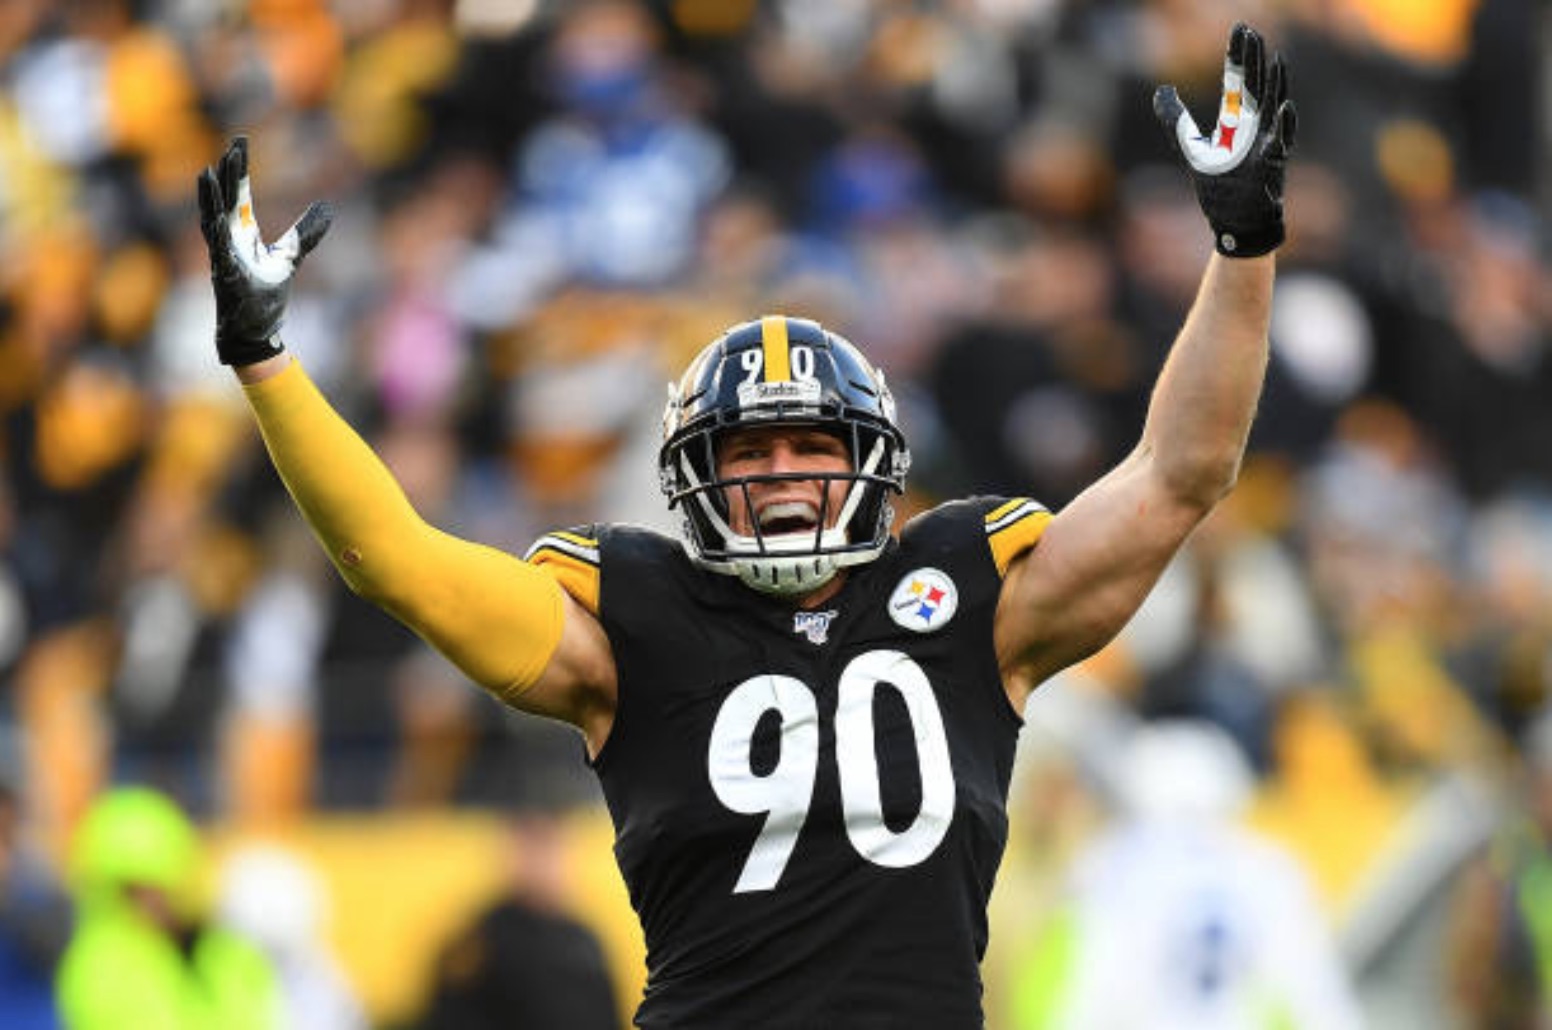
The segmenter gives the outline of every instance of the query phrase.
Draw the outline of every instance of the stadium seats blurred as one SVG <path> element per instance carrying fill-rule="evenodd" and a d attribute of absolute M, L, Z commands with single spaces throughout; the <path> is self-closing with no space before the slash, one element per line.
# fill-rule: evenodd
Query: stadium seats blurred
<path fill-rule="evenodd" d="M 0 769 L 13 769 L 30 876 L 56 869 L 75 823 L 105 787 L 154 784 L 181 800 L 223 853 L 280 841 L 312 867 L 332 915 L 323 933 L 374 1027 L 414 1020 L 440 946 L 498 891 L 508 812 L 565 808 L 564 849 L 579 871 L 565 905 L 601 934 L 625 1004 L 641 990 L 640 940 L 611 863 L 607 822 L 573 733 L 503 711 L 329 576 L 263 458 L 234 384 L 214 360 L 206 259 L 195 226 L 192 178 L 234 132 L 250 133 L 261 220 L 272 235 L 316 196 L 335 201 L 338 219 L 294 289 L 286 340 L 438 524 L 519 554 L 540 531 L 597 518 L 669 526 L 652 465 L 664 379 L 723 325 L 772 309 L 833 321 L 888 368 L 917 459 L 905 512 L 970 491 L 1031 494 L 1058 506 L 1132 447 L 1153 373 L 1187 306 L 1210 242 L 1146 103 L 1154 82 L 1175 80 L 1193 105 L 1216 96 L 1224 7 L 1182 1 L 917 3 L 408 0 L 175 2 L 7 0 L 0 10 Z M 1035 932 L 1071 855 L 1116 815 L 1105 757 L 1126 720 L 1204 718 L 1228 732 L 1251 762 L 1255 788 L 1246 820 L 1300 857 L 1375 1026 L 1444 1027 L 1468 991 L 1432 974 L 1450 944 L 1441 915 L 1465 868 L 1524 839 L 1522 762 L 1552 685 L 1552 282 L 1546 271 L 1542 8 L 1513 0 L 1298 0 L 1235 5 L 1289 55 L 1302 122 L 1267 390 L 1239 490 L 1194 540 L 1120 641 L 1035 697 L 1023 757 L 1032 797 L 1020 802 L 995 910 L 987 995 L 994 1011 L 1016 992 L 1005 953 Z"/>

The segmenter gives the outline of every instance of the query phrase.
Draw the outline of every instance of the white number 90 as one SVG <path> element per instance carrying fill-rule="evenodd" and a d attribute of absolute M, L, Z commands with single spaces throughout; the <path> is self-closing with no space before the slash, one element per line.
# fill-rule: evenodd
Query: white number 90
<path fill-rule="evenodd" d="M 946 834 L 954 814 L 956 789 L 942 717 L 924 671 L 902 652 L 883 650 L 861 654 L 847 665 L 839 680 L 835 733 L 839 779 L 846 832 L 856 852 L 873 863 L 897 869 L 918 864 L 931 855 Z M 813 690 L 793 677 L 765 674 L 743 681 L 723 702 L 712 729 L 708 757 L 709 782 L 723 806 L 742 814 L 767 815 L 734 888 L 735 894 L 775 888 L 794 849 L 810 807 L 818 762 L 819 716 Z M 882 804 L 873 719 L 873 699 L 880 684 L 889 684 L 903 696 L 912 726 L 921 777 L 921 806 L 911 825 L 897 833 L 886 825 Z M 773 769 L 761 776 L 752 767 L 753 736 L 762 717 L 774 710 L 780 718 L 780 755 Z"/>

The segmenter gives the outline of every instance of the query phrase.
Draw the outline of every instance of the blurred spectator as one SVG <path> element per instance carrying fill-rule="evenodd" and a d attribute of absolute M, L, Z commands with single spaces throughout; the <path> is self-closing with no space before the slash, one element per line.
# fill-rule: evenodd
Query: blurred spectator
<path fill-rule="evenodd" d="M 276 217 L 319 195 L 339 205 L 332 239 L 294 292 L 285 333 L 319 381 L 362 419 L 440 523 L 512 550 L 576 514 L 668 525 L 651 469 L 663 379 L 710 332 L 752 312 L 789 308 L 868 340 L 892 371 L 925 495 L 1013 490 L 1057 505 L 1128 448 L 1154 365 L 1189 303 L 1208 245 L 1145 102 L 1149 83 L 1174 80 L 1192 104 L 1217 94 L 1221 29 L 1245 16 L 1289 44 L 1303 119 L 1288 195 L 1291 238 L 1281 254 L 1267 386 L 1237 494 L 1170 572 L 1122 641 L 1085 671 L 1139 714 L 1207 716 L 1231 731 L 1263 775 L 1260 812 L 1301 850 L 1328 901 L 1357 893 L 1397 822 L 1451 771 L 1495 777 L 1515 765 L 1552 702 L 1552 445 L 1552 304 L 1548 304 L 1544 5 L 1524 0 L 1097 0 L 484 3 L 448 0 L 169 2 L 0 2 L 0 733 L 30 825 L 21 868 L 59 877 L 69 832 L 101 786 L 129 770 L 166 773 L 246 826 L 306 818 L 315 807 L 510 803 L 523 788 L 490 771 L 522 762 L 524 784 L 574 782 L 530 766 L 573 766 L 575 755 L 483 710 L 394 625 L 323 586 L 269 516 L 280 493 L 210 352 L 209 266 L 189 214 L 192 175 L 227 134 L 248 128 Z"/>
<path fill-rule="evenodd" d="M 1515 491 L 1473 511 L 1463 580 L 1473 601 L 1471 614 L 1451 650 L 1452 665 L 1486 717 L 1512 741 L 1526 741 L 1529 727 L 1552 708 L 1552 498 L 1544 488 Z"/>
<path fill-rule="evenodd" d="M 1395 368 L 1381 368 L 1384 300 L 1375 281 L 1373 259 L 1346 235 L 1354 201 L 1350 190 L 1330 166 L 1304 161 L 1290 177 L 1290 198 L 1301 214 L 1280 269 L 1280 288 L 1274 302 L 1272 333 L 1273 350 L 1264 398 L 1252 446 L 1303 462 L 1311 460 L 1329 440 L 1340 413 L 1379 387 L 1382 376 L 1397 374 Z M 1405 362 L 1406 355 L 1390 352 L 1382 356 Z"/>
<path fill-rule="evenodd" d="M 1464 1026 L 1475 1028 L 1530 1028 L 1544 1026 L 1552 1016 L 1552 717 L 1544 715 L 1524 733 L 1523 762 L 1517 767 L 1507 813 L 1493 846 L 1480 852 L 1456 890 L 1453 930 L 1446 966 L 1452 1000 L 1460 1009 Z"/>
<path fill-rule="evenodd" d="M 1253 786 L 1252 774 L 1231 739 L 1208 724 L 1181 721 L 1143 724 L 1126 746 L 1121 775 L 1123 815 L 1074 857 L 1072 891 L 1028 956 L 1013 1025 L 1022 1028 L 1191 1028 L 1197 1030 L 1279 1027 L 1340 1030 L 1362 1026 L 1356 999 L 1306 876 L 1293 855 L 1235 825 Z"/>
<path fill-rule="evenodd" d="M 1055 505 L 1063 504 L 1131 448 L 1120 427 L 1136 425 L 1144 408 L 1146 377 L 1139 365 L 1135 337 L 1113 319 L 1119 280 L 1113 257 L 1097 237 L 1074 230 L 1045 231 L 1034 225 L 1014 223 L 998 228 L 987 249 L 992 289 L 986 311 L 966 312 L 958 328 L 942 342 L 925 377 L 970 490 L 1027 490 Z"/>
<path fill-rule="evenodd" d="M 299 857 L 276 845 L 248 844 L 224 857 L 216 906 L 223 923 L 262 947 L 277 972 L 282 1014 L 278 1025 L 289 1030 L 365 1030 L 369 1024 L 325 940 L 329 907 L 320 878 Z"/>
<path fill-rule="evenodd" d="M 618 0 L 591 0 L 571 8 L 564 16 L 550 52 L 549 80 L 557 94 L 561 111 L 534 128 L 514 160 L 512 216 L 531 228 L 507 230 L 516 238 L 532 233 L 544 240 L 561 273 L 598 283 L 646 287 L 663 285 L 682 272 L 692 256 L 700 215 L 726 183 L 729 171 L 722 140 L 699 124 L 659 58 L 657 29 L 643 6 Z"/>
<path fill-rule="evenodd" d="M 331 598 L 321 574 L 321 558 L 293 520 L 273 519 L 263 540 L 270 564 L 233 616 L 222 654 L 227 690 L 220 735 L 223 764 L 223 803 L 230 818 L 244 829 L 273 829 L 299 820 L 310 808 L 314 788 L 318 678 Z"/>
<path fill-rule="evenodd" d="M 564 900 L 567 894 L 563 820 L 554 812 L 526 811 L 513 817 L 511 825 L 510 882 L 506 895 L 445 947 L 437 963 L 433 995 L 419 1024 L 424 1030 L 490 1030 L 515 1026 L 537 1030 L 614 1030 L 621 1024 L 621 1011 L 602 948 L 592 931 L 567 912 Z"/>
<path fill-rule="evenodd" d="M 20 801 L 9 782 L 15 770 L 0 769 L 0 1008 L 7 1030 L 52 1030 L 59 1026 L 52 986 L 55 967 L 69 931 L 68 903 L 45 860 L 25 838 Z"/>
<path fill-rule="evenodd" d="M 1229 732 L 1261 776 L 1272 766 L 1270 740 L 1278 706 L 1290 693 L 1332 674 L 1316 599 L 1284 534 L 1295 513 L 1290 509 L 1295 495 L 1287 466 L 1274 457 L 1256 457 L 1246 463 L 1235 492 L 1223 502 L 1165 574 L 1117 642 L 1131 677 L 1129 701 L 1144 718 L 1204 718 Z"/>
<path fill-rule="evenodd" d="M 254 943 L 210 922 L 200 910 L 197 900 L 204 856 L 198 833 L 175 802 L 148 787 L 118 787 L 103 794 L 86 813 L 73 840 L 70 859 L 71 884 L 76 904 L 76 925 L 59 967 L 57 986 L 63 1024 L 73 1030 L 137 1027 L 221 1027 L 233 1030 L 270 1030 L 281 1026 L 280 996 L 273 967 Z"/>
<path fill-rule="evenodd" d="M 1431 433 L 1471 498 L 1486 499 L 1525 480 L 1548 481 L 1552 476 L 1552 452 L 1544 445 L 1552 431 L 1552 377 L 1545 273 L 1540 258 L 1542 244 L 1539 220 L 1527 203 L 1505 193 L 1488 193 L 1454 203 L 1448 209 L 1428 214 L 1431 229 L 1442 234 L 1436 244 L 1419 246 L 1419 253 L 1428 257 L 1429 283 L 1438 291 L 1430 304 L 1415 305 L 1406 343 L 1408 378 L 1401 399 Z"/>

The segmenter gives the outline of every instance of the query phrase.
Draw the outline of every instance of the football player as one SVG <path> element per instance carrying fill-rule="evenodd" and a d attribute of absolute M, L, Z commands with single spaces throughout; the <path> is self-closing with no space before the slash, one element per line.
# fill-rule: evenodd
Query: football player
<path fill-rule="evenodd" d="M 482 686 L 513 707 L 578 727 L 615 824 L 617 860 L 645 933 L 650 977 L 635 1020 L 643 1027 L 980 1027 L 986 905 L 1007 835 L 1006 796 L 1023 706 L 1040 682 L 1104 645 L 1129 619 L 1186 537 L 1233 485 L 1263 381 L 1286 161 L 1296 129 L 1282 64 L 1245 25 L 1230 34 L 1217 126 L 1201 133 L 1169 86 L 1156 92 L 1155 108 L 1191 175 L 1216 244 L 1195 302 L 1161 371 L 1136 450 L 1058 514 L 1025 497 L 950 502 L 914 519 L 893 537 L 890 497 L 902 491 L 910 457 L 884 376 L 848 341 L 809 320 L 771 315 L 732 328 L 704 349 L 670 392 L 659 462 L 662 486 L 684 522 L 681 540 L 629 526 L 587 525 L 545 534 L 522 559 L 441 533 L 418 517 L 381 463 L 315 389 L 278 337 L 290 276 L 329 226 L 329 210 L 316 204 L 273 244 L 263 242 L 253 217 L 245 141 L 238 139 L 198 183 L 218 310 L 216 348 L 242 381 L 273 461 L 303 514 L 349 586 L 414 628 Z"/>

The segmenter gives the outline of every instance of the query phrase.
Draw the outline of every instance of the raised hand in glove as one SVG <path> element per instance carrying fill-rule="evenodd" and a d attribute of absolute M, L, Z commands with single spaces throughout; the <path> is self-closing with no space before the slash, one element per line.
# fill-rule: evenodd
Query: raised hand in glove
<path fill-rule="evenodd" d="M 325 203 L 314 202 L 274 244 L 264 244 L 255 218 L 248 170 L 247 138 L 233 138 L 214 169 L 206 167 L 197 179 L 202 231 L 208 246 L 217 312 L 216 346 L 220 362 L 243 367 L 280 354 L 284 349 L 278 336 L 292 276 L 302 260 L 322 238 L 332 221 L 332 211 Z"/>
<path fill-rule="evenodd" d="M 1252 257 L 1269 253 L 1284 241 L 1283 193 L 1287 160 L 1295 140 L 1297 117 L 1293 102 L 1287 98 L 1287 74 L 1280 54 L 1267 61 L 1261 36 L 1241 22 L 1232 29 L 1224 67 L 1222 96 L 1217 124 L 1210 136 L 1202 133 L 1181 102 L 1173 86 L 1162 86 L 1154 94 L 1154 110 L 1189 167 L 1200 205 L 1212 229 L 1217 250 L 1228 257 Z"/>

